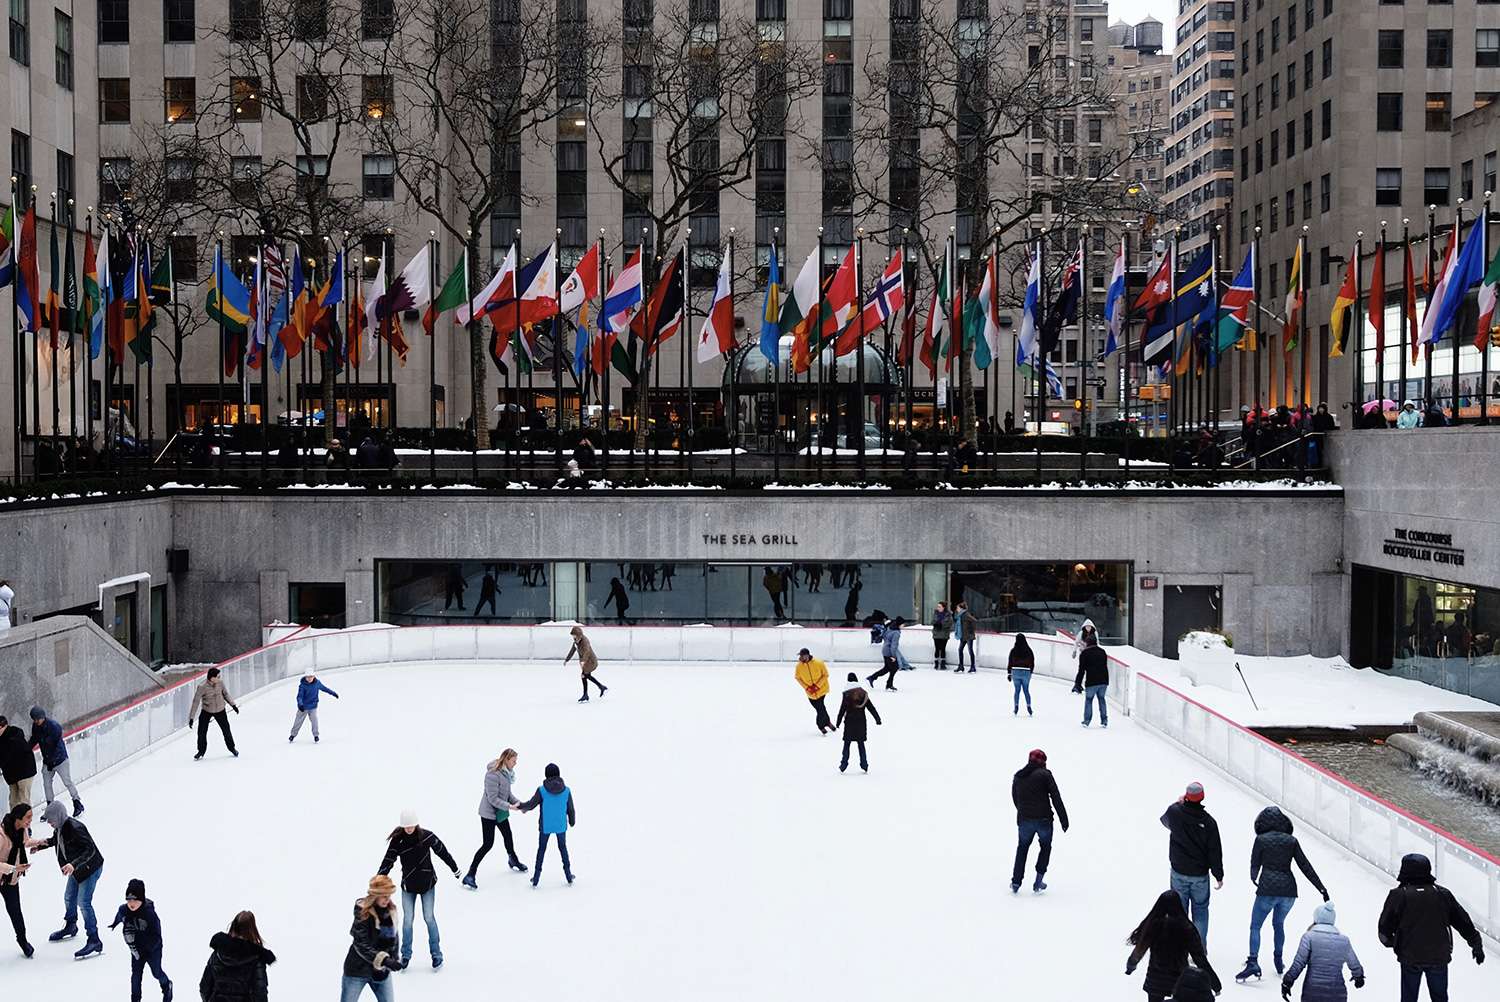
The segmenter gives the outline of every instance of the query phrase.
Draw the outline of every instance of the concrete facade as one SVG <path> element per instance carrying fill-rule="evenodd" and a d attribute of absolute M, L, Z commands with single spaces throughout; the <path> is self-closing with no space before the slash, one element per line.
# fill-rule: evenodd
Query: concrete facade
<path fill-rule="evenodd" d="M 1214 238 L 1216 224 L 1226 223 L 1234 189 L 1234 153 L 1236 53 L 1236 5 L 1230 0 L 1179 0 L 1171 97 L 1171 133 L 1166 152 L 1166 190 L 1173 218 L 1183 221 L 1179 234 L 1179 252 L 1188 261 Z"/>
<path fill-rule="evenodd" d="M 144 663 L 121 648 L 108 633 L 88 618 L 60 616 L 14 628 L 0 638 L 0 708 L 15 725 L 28 729 L 26 715 L 32 705 L 40 706 L 67 727 L 80 723 L 87 717 L 167 687 Z"/>

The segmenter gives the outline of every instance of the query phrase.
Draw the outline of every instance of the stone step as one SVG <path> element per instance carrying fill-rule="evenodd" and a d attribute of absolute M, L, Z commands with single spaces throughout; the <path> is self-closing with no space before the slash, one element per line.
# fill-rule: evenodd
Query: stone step
<path fill-rule="evenodd" d="M 1417 767 L 1491 804 L 1500 804 L 1500 761 L 1481 759 L 1443 741 L 1417 733 L 1402 732 L 1391 735 L 1387 740 L 1387 745 L 1408 755 Z"/>
<path fill-rule="evenodd" d="M 1419 734 L 1482 760 L 1500 762 L 1500 713 L 1476 712 L 1423 712 L 1416 713 L 1413 721 Z"/>

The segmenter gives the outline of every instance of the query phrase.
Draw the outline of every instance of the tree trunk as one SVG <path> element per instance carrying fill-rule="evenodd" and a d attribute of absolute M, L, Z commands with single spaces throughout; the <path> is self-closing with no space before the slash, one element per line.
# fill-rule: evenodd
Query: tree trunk
<path fill-rule="evenodd" d="M 471 376 L 471 419 L 477 449 L 490 449 L 490 427 L 487 403 L 487 378 L 486 351 L 480 322 L 472 319 L 468 327 L 470 372 Z M 478 239 L 474 235 L 479 231 L 477 226 L 471 226 L 468 245 L 468 295 L 471 300 L 479 283 L 478 260 Z"/>
<path fill-rule="evenodd" d="M 636 395 L 634 411 L 635 427 L 633 448 L 638 452 L 646 451 L 648 444 L 649 394 L 650 382 L 651 357 L 646 351 L 646 344 L 643 340 L 641 347 L 642 355 L 638 376 L 634 384 Z"/>

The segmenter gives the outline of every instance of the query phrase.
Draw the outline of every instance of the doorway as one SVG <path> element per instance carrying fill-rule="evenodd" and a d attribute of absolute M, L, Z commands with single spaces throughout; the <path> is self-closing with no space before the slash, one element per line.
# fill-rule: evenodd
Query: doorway
<path fill-rule="evenodd" d="M 346 626 L 345 609 L 345 586 L 341 583 L 291 583 L 289 595 L 290 618 L 293 622 L 317 628 L 342 629 Z"/>
<path fill-rule="evenodd" d="M 1163 656 L 1170 659 L 1178 658 L 1180 636 L 1195 630 L 1220 630 L 1222 623 L 1221 589 L 1217 586 L 1165 585 L 1163 640 Z"/>
<path fill-rule="evenodd" d="M 113 611 L 110 624 L 110 633 L 117 642 L 128 651 L 135 652 L 134 640 L 136 633 L 136 598 L 134 590 L 115 595 L 113 602 Z"/>

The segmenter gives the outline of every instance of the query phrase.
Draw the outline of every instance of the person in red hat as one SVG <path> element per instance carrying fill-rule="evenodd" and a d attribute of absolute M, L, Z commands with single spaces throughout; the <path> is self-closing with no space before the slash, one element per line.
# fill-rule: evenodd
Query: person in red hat
<path fill-rule="evenodd" d="M 1191 913 L 1192 921 L 1206 946 L 1208 932 L 1211 873 L 1217 890 L 1222 888 L 1224 876 L 1221 839 L 1216 821 L 1202 806 L 1205 794 L 1202 784 L 1196 781 L 1188 784 L 1183 796 L 1167 808 L 1159 820 L 1169 831 L 1170 886 L 1181 897 L 1184 908 Z"/>
<path fill-rule="evenodd" d="M 1018 841 L 1011 885 L 1012 893 L 1018 893 L 1023 879 L 1031 843 L 1035 839 L 1039 844 L 1033 892 L 1040 893 L 1048 887 L 1043 879 L 1049 864 L 1053 834 L 1054 811 L 1064 833 L 1069 827 L 1068 816 L 1053 775 L 1047 767 L 1047 756 L 1042 749 L 1034 749 L 1028 754 L 1028 763 L 1013 776 L 1012 797 L 1017 810 Z"/>

